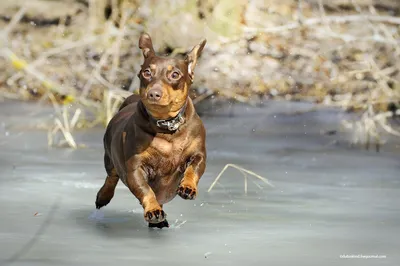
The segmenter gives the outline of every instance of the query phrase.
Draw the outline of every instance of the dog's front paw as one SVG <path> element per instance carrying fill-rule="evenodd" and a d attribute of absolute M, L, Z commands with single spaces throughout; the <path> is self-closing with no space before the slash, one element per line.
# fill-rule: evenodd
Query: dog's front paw
<path fill-rule="evenodd" d="M 168 229 L 169 225 L 169 224 L 167 220 L 165 220 L 159 223 L 149 223 L 148 226 L 150 228 L 156 228 L 163 229 L 161 228 L 167 227 Z"/>
<path fill-rule="evenodd" d="M 158 207 L 158 208 L 146 211 L 145 212 L 144 216 L 146 221 L 153 224 L 156 224 L 164 221 L 167 215 L 166 214 L 161 208 L 162 207 Z"/>
<path fill-rule="evenodd" d="M 187 199 L 191 200 L 195 199 L 197 194 L 197 190 L 196 188 L 189 185 L 183 184 L 182 183 L 179 187 L 177 192 L 179 196 L 183 198 L 183 199 Z"/>

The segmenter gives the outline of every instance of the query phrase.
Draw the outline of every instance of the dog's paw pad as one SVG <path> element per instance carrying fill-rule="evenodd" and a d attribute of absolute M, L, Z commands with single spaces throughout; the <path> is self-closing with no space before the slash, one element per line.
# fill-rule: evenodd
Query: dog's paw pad
<path fill-rule="evenodd" d="M 166 216 L 166 213 L 161 209 L 154 209 L 156 210 L 147 211 L 145 214 L 145 219 L 150 223 L 154 223 L 156 224 L 161 222 L 165 220 Z"/>
<path fill-rule="evenodd" d="M 194 188 L 188 186 L 182 185 L 178 188 L 178 195 L 184 199 L 192 200 L 195 199 L 195 198 L 197 194 L 197 190 Z"/>

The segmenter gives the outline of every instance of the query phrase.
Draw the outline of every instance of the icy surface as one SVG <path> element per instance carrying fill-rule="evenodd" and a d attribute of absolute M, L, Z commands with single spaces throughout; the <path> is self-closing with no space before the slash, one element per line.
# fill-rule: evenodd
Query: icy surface
<path fill-rule="evenodd" d="M 78 143 L 86 144 L 87 148 L 76 150 L 53 148 L 47 148 L 47 132 L 29 129 L 29 125 L 36 124 L 44 117 L 50 117 L 48 109 L 20 103 L 0 103 L 0 265 L 221 265 L 400 265 L 400 149 L 398 143 L 389 143 L 380 153 L 350 148 L 344 142 L 346 134 L 324 135 L 320 132 L 338 129 L 338 122 L 342 115 L 336 111 L 329 110 L 293 115 L 286 114 L 311 107 L 300 103 L 272 103 L 262 108 L 234 107 L 232 118 L 228 107 L 213 111 L 218 115 L 203 117 L 207 128 L 208 162 L 206 173 L 200 182 L 200 194 L 195 201 L 185 201 L 178 197 L 164 207 L 171 225 L 169 229 L 149 229 L 143 218 L 142 209 L 131 193 L 120 182 L 113 201 L 100 211 L 95 211 L 95 196 L 105 177 L 102 161 L 102 136 L 104 128 L 76 133 Z M 211 192 L 206 191 L 226 163 L 236 164 L 267 178 L 275 187 L 271 187 L 249 176 L 247 196 L 244 192 L 244 177 L 238 170 L 229 168 Z M 339 255 L 385 255 L 380 259 L 342 259 Z"/>

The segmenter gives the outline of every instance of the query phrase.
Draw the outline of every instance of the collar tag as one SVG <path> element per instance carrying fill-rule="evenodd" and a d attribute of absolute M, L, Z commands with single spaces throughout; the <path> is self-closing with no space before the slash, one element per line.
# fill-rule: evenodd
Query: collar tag
<path fill-rule="evenodd" d="M 170 131 L 174 131 L 178 129 L 184 122 L 184 119 L 180 113 L 178 116 L 171 120 L 157 120 L 156 123 L 159 128 L 166 128 Z"/>

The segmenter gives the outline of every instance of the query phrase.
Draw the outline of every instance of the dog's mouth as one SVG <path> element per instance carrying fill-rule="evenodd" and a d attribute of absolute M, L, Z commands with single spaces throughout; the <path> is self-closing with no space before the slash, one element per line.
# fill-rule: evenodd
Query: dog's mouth
<path fill-rule="evenodd" d="M 146 104 L 153 106 L 166 107 L 170 105 L 170 103 L 167 103 L 163 101 L 159 101 L 150 99 L 146 99 Z"/>

